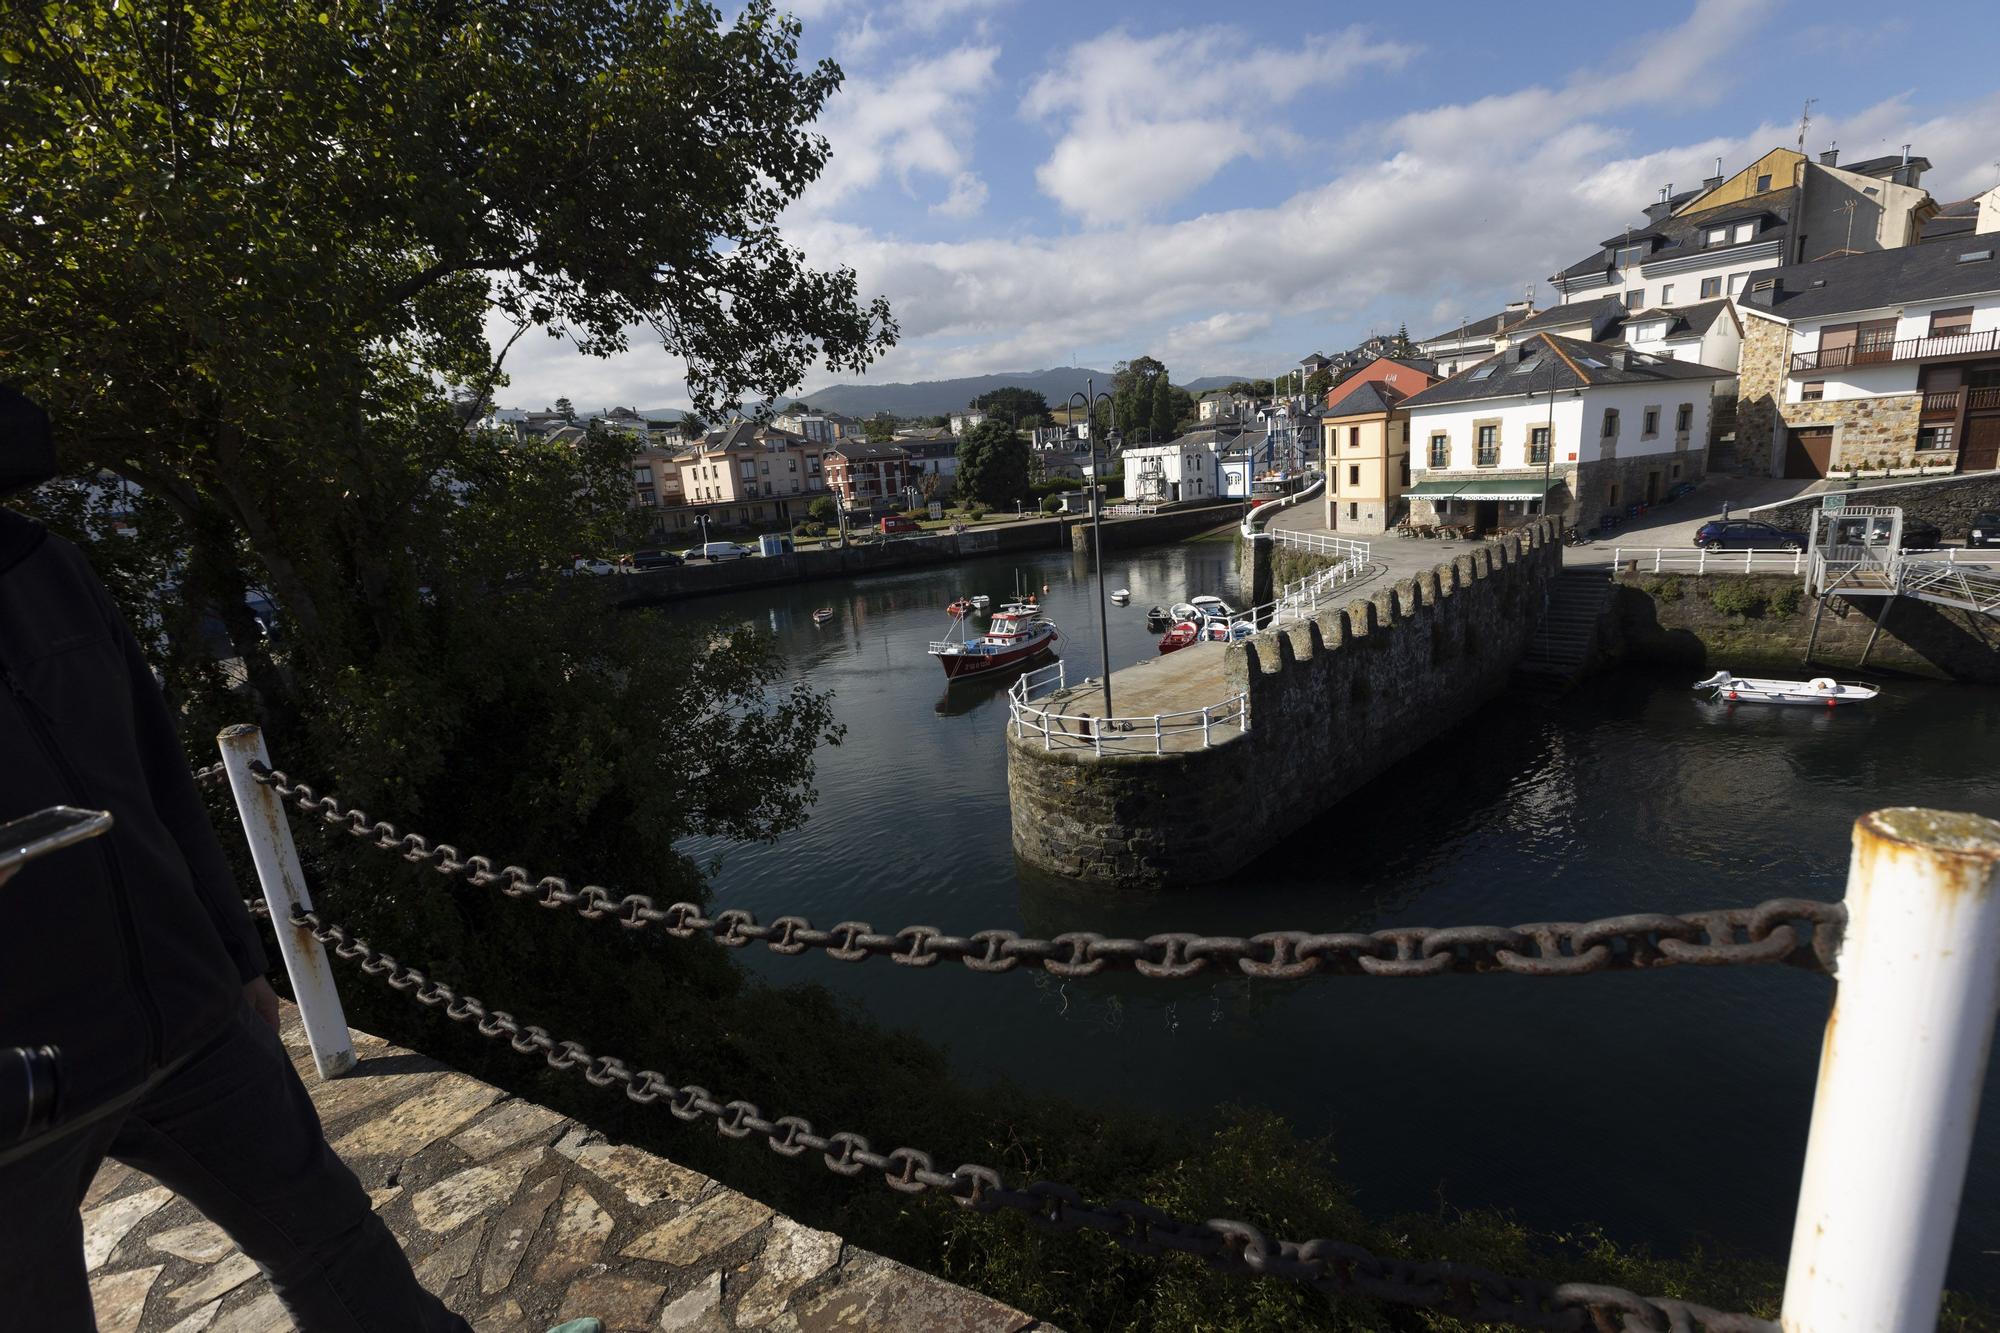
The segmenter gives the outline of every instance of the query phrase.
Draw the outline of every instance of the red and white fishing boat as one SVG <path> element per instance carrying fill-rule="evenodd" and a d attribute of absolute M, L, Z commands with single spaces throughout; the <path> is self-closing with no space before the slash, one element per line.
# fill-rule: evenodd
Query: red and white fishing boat
<path fill-rule="evenodd" d="M 955 617 L 961 638 L 932 642 L 928 652 L 939 660 L 949 680 L 969 677 L 1023 664 L 1051 650 L 1060 637 L 1055 625 L 1044 617 L 1033 596 L 1006 604 L 992 614 L 987 632 L 975 638 L 964 638 L 965 620 Z"/>

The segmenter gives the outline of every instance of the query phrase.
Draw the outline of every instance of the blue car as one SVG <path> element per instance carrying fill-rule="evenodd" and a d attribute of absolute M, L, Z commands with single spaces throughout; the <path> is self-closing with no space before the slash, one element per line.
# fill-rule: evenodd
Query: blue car
<path fill-rule="evenodd" d="M 1702 525 L 1695 534 L 1694 545 L 1710 550 L 1733 549 L 1802 550 L 1808 545 L 1807 533 L 1782 529 L 1770 523 L 1745 520 L 1716 520 Z"/>

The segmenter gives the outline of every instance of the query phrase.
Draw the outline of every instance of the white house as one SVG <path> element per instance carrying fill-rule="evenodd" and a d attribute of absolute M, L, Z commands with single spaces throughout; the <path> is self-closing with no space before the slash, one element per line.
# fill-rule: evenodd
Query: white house
<path fill-rule="evenodd" d="M 1740 457 L 1777 475 L 1808 477 L 1835 471 L 1982 471 L 2000 466 L 2000 231 L 1790 267 L 1762 278 L 1743 307 L 1744 330 L 1738 436 Z"/>
<path fill-rule="evenodd" d="M 1537 313 L 1529 300 L 1510 302 L 1501 312 L 1475 320 L 1462 321 L 1461 325 L 1414 344 L 1422 356 L 1436 362 L 1438 375 L 1448 377 L 1493 353 L 1495 336 L 1522 323 Z"/>
<path fill-rule="evenodd" d="M 1706 468 L 1712 392 L 1731 372 L 1613 345 L 1590 343 L 1538 333 L 1403 401 L 1408 414 L 1412 483 L 1406 492 L 1413 524 L 1469 524 L 1481 532 L 1520 525 L 1542 512 L 1562 513 L 1579 526 L 1595 526 L 1604 515 L 1621 515 L 1633 504 L 1655 502 L 1677 483 L 1698 479 Z"/>
<path fill-rule="evenodd" d="M 1222 453 L 1231 443 L 1244 438 L 1228 431 L 1198 430 L 1161 444 L 1127 446 L 1121 453 L 1125 497 L 1134 502 L 1167 503 L 1213 499 L 1223 494 Z"/>
<path fill-rule="evenodd" d="M 1629 314 L 1622 326 L 1623 341 L 1632 350 L 1713 367 L 1734 370 L 1739 362 L 1742 334 L 1741 321 L 1731 300 L 1726 298 L 1685 306 L 1649 309 Z"/>
<path fill-rule="evenodd" d="M 954 436 L 963 435 L 966 431 L 987 421 L 990 414 L 980 409 L 968 409 L 964 411 L 951 414 L 949 418 L 949 429 Z"/>

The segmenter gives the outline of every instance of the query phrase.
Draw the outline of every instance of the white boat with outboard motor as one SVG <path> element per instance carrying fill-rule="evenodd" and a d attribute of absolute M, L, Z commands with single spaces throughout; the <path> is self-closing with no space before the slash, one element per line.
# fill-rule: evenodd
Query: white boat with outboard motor
<path fill-rule="evenodd" d="M 1712 697 L 1723 702 L 1755 702 L 1828 707 L 1857 704 L 1876 698 L 1881 693 L 1877 687 L 1865 684 L 1838 682 L 1827 676 L 1803 681 L 1776 679 L 1736 677 L 1725 669 L 1694 685 L 1695 689 L 1712 691 Z"/>

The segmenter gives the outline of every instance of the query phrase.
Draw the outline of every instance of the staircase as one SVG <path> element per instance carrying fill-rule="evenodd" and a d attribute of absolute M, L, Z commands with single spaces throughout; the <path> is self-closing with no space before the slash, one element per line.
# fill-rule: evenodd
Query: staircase
<path fill-rule="evenodd" d="M 1612 585 L 1606 568 L 1566 568 L 1551 584 L 1546 612 L 1534 631 L 1517 669 L 1536 678 L 1567 684 L 1576 681 L 1594 656 L 1600 623 L 1612 596 Z"/>

